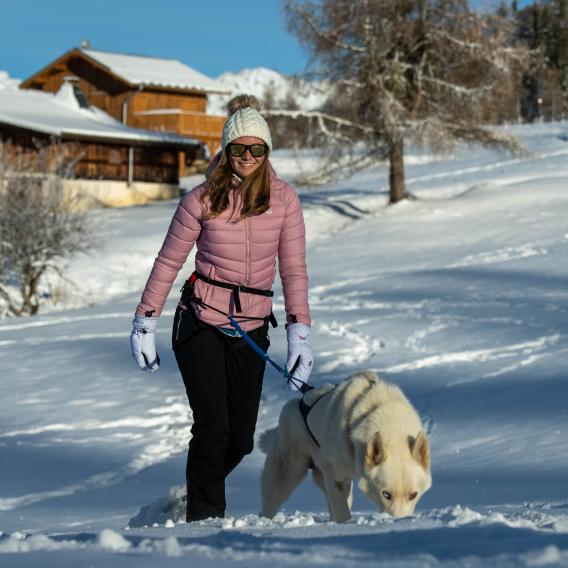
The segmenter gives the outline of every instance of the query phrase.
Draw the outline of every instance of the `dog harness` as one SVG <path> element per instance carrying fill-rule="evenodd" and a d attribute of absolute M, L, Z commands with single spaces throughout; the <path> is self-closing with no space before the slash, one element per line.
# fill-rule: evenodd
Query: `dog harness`
<path fill-rule="evenodd" d="M 334 387 L 320 396 L 311 406 L 307 405 L 302 397 L 299 401 L 299 408 L 307 430 L 317 447 L 321 447 L 315 436 L 309 426 L 307 420 L 309 413 L 318 402 L 325 396 L 330 393 L 334 391 L 337 385 L 334 386 Z"/>

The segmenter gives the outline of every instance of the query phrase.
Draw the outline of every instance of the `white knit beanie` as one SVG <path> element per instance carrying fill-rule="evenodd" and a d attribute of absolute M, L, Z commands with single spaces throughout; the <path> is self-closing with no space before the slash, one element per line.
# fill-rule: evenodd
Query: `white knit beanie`
<path fill-rule="evenodd" d="M 222 146 L 223 151 L 229 143 L 240 137 L 256 137 L 261 139 L 266 143 L 270 150 L 272 149 L 272 142 L 269 128 L 267 122 L 258 111 L 251 107 L 243 107 L 232 114 L 225 124 L 222 136 Z"/>

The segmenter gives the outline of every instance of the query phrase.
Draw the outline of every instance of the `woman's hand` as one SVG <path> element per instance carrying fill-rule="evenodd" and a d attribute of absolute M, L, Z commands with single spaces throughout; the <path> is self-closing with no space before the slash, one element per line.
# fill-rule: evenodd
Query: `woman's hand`
<path fill-rule="evenodd" d="M 155 347 L 155 332 L 158 318 L 148 318 L 141 315 L 136 315 L 132 322 L 133 328 L 130 336 L 130 340 L 132 355 L 142 371 L 154 372 L 159 368 L 160 360 Z"/>
<path fill-rule="evenodd" d="M 293 377 L 298 381 L 288 380 L 288 386 L 290 390 L 295 391 L 299 390 L 303 383 L 307 383 L 313 366 L 313 353 L 311 347 L 311 332 L 310 327 L 303 323 L 287 324 L 288 356 L 286 364 L 286 369 L 292 372 Z"/>

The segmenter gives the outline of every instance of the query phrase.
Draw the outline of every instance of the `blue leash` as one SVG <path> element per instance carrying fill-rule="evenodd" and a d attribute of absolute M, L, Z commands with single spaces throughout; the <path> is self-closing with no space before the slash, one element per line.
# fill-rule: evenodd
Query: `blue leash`
<path fill-rule="evenodd" d="M 243 338 L 263 360 L 269 363 L 281 374 L 282 374 L 289 384 L 290 382 L 296 386 L 300 383 L 299 390 L 302 394 L 314 388 L 303 381 L 292 376 L 299 364 L 300 358 L 298 358 L 294 366 L 290 372 L 285 368 L 280 367 L 275 361 L 271 359 L 269 355 L 258 346 L 255 342 L 242 328 L 232 316 L 227 314 L 228 319 L 231 325 L 240 333 Z"/>
<path fill-rule="evenodd" d="M 206 308 L 209 308 L 227 317 L 231 325 L 261 358 L 266 362 L 270 363 L 279 373 L 283 375 L 287 382 L 295 385 L 302 394 L 314 388 L 303 381 L 293 376 L 293 374 L 300 362 L 300 357 L 298 357 L 290 372 L 285 368 L 280 367 L 276 362 L 272 360 L 268 354 L 260 348 L 231 315 L 220 310 L 212 306 L 206 304 L 200 299 L 193 297 L 189 300 Z"/>

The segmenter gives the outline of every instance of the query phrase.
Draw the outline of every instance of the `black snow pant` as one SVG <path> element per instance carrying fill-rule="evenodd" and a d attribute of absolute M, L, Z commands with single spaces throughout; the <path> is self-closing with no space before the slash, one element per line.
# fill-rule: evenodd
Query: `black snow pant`
<path fill-rule="evenodd" d="M 178 307 L 174 320 L 172 343 L 193 415 L 192 435 L 189 445 L 186 473 L 187 485 L 187 521 L 224 516 L 226 504 L 225 497 L 225 479 L 246 454 L 251 454 L 261 394 L 265 362 L 242 338 L 233 338 L 198 319 L 190 306 L 186 311 Z M 267 323 L 247 334 L 265 351 L 269 348 L 268 327 Z"/>

